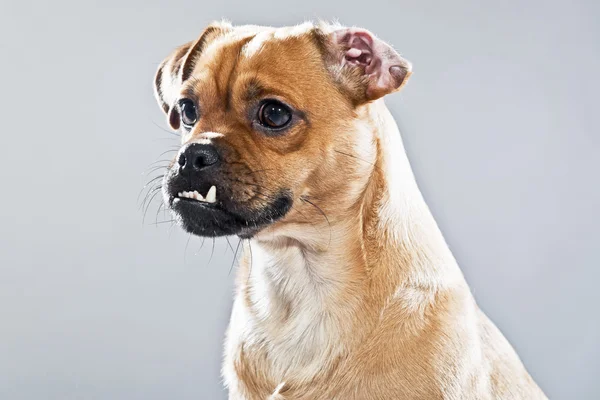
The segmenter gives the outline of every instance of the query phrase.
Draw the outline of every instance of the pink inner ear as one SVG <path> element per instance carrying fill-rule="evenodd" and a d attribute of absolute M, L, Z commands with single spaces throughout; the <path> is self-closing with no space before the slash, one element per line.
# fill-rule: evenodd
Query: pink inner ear
<path fill-rule="evenodd" d="M 355 65 L 360 64 L 366 67 L 372 64 L 373 58 L 373 53 L 371 49 L 373 44 L 373 41 L 370 36 L 364 32 L 356 32 L 352 33 L 351 31 L 346 33 L 342 39 L 341 42 L 345 44 L 349 47 L 346 53 L 345 57 L 348 62 Z"/>
<path fill-rule="evenodd" d="M 384 42 L 378 39 L 365 30 L 357 29 L 344 29 L 333 33 L 334 40 L 345 48 L 344 61 L 349 64 L 364 67 L 365 75 L 369 76 L 369 81 L 367 89 L 367 97 L 375 99 L 393 91 L 401 87 L 410 73 L 411 69 L 410 63 L 404 59 L 392 48 Z"/>
<path fill-rule="evenodd" d="M 371 48 L 372 44 L 372 39 L 368 36 L 362 35 L 357 32 L 355 35 L 348 33 L 345 38 L 348 42 L 349 49 L 346 51 L 345 58 L 349 63 L 356 64 L 360 64 L 368 67 L 373 62 L 373 56 Z"/>

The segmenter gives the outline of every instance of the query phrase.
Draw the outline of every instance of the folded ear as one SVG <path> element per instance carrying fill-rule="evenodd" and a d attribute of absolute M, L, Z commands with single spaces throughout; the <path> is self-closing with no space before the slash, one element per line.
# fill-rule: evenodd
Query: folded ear
<path fill-rule="evenodd" d="M 335 30 L 329 34 L 329 42 L 331 46 L 331 62 L 341 83 L 347 86 L 359 102 L 363 102 L 375 100 L 387 94 L 400 90 L 409 78 L 412 70 L 411 63 L 403 58 L 389 45 L 376 37 L 367 30 L 356 28 L 346 28 Z"/>
<path fill-rule="evenodd" d="M 175 103 L 178 99 L 182 84 L 190 77 L 194 69 L 196 62 L 202 51 L 210 41 L 227 31 L 231 26 L 226 23 L 219 23 L 207 27 L 197 40 L 186 44 L 179 47 L 168 56 L 160 65 L 156 73 L 154 81 L 154 91 L 156 99 L 163 110 L 167 115 L 170 126 L 175 130 L 179 128 L 180 122 L 180 117 Z"/>

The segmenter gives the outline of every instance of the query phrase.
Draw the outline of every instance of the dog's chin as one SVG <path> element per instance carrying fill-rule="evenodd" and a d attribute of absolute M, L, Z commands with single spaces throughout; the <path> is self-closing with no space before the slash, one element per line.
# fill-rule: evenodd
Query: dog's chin
<path fill-rule="evenodd" d="M 250 238 L 263 229 L 284 217 L 292 207 L 292 197 L 286 194 L 282 194 L 270 203 L 257 210 L 244 210 L 233 212 L 220 203 L 212 204 L 186 198 L 172 197 L 168 199 L 169 207 L 179 225 L 187 232 L 197 236 L 213 237 L 237 235 L 242 238 Z"/>

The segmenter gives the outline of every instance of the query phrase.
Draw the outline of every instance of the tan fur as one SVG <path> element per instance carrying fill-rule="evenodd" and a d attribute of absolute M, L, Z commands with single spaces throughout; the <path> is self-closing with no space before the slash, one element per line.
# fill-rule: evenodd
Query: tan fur
<path fill-rule="evenodd" d="M 419 191 L 406 158 L 396 124 L 381 99 L 369 103 L 360 96 L 362 82 L 356 71 L 334 65 L 325 35 L 338 27 L 307 24 L 292 28 L 236 27 L 219 23 L 192 62 L 188 61 L 193 42 L 179 49 L 160 66 L 156 93 L 168 114 L 180 93 L 191 93 L 200 98 L 202 119 L 182 141 L 213 140 L 228 146 L 232 178 L 247 174 L 236 195 L 257 207 L 281 187 L 293 191 L 294 207 L 283 219 L 272 224 L 244 243 L 244 255 L 238 271 L 236 297 L 226 341 L 223 373 L 232 400 L 296 399 L 300 400 L 451 399 L 545 399 L 544 394 L 531 379 L 509 343 L 478 308 L 459 269 Z M 280 98 L 306 113 L 307 118 L 282 137 L 267 137 L 254 131 L 246 119 L 247 95 L 258 82 L 262 91 L 256 95 Z M 183 64 L 192 68 L 190 80 L 179 82 L 172 66 Z"/>

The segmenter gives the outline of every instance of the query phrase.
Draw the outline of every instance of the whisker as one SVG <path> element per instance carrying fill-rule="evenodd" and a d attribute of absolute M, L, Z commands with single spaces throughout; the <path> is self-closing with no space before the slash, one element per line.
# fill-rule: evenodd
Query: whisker
<path fill-rule="evenodd" d="M 142 175 L 149 175 L 154 172 L 158 170 L 165 169 L 169 168 L 168 167 L 168 166 L 159 165 L 148 169 L 147 173 L 146 171 L 142 172 Z"/>
<path fill-rule="evenodd" d="M 213 257 L 214 253 L 215 246 L 215 242 L 216 240 L 214 236 L 211 238 L 213 239 L 212 246 L 211 255 L 209 259 L 208 263 L 209 265 Z"/>
<path fill-rule="evenodd" d="M 161 130 L 169 134 L 177 137 L 181 137 L 181 135 L 179 133 L 170 131 L 164 128 L 155 122 L 153 121 L 151 121 L 153 125 L 154 125 L 160 129 Z"/>
<path fill-rule="evenodd" d="M 152 202 L 152 201 L 156 196 L 156 195 L 160 193 L 160 190 L 156 190 L 150 199 L 147 203 L 146 207 L 144 211 L 142 223 L 146 222 L 145 221 L 145 218 L 148 210 Z"/>
<path fill-rule="evenodd" d="M 292 209 L 299 213 L 304 219 L 306 222 L 310 224 L 317 233 L 320 233 L 319 229 L 317 229 L 317 226 L 308 218 L 307 218 L 305 214 L 300 211 L 301 210 L 297 208 L 292 205 Z"/>
<path fill-rule="evenodd" d="M 144 190 L 150 187 L 151 188 L 155 186 L 153 183 L 160 179 L 161 179 L 164 177 L 164 173 L 163 175 L 159 175 L 155 177 L 150 180 L 143 186 L 138 194 L 137 199 L 136 201 L 139 202 L 141 194 L 142 194 Z"/>
<path fill-rule="evenodd" d="M 164 202 L 161 202 L 159 206 L 155 215 L 155 221 L 157 225 L 158 222 L 158 217 L 161 210 L 164 206 Z"/>
<path fill-rule="evenodd" d="M 237 255 L 242 241 L 241 237 L 239 240 L 238 238 L 238 243 L 235 250 L 234 255 L 231 266 L 229 270 L 228 275 L 230 275 L 237 259 Z"/>
<path fill-rule="evenodd" d="M 158 160 L 154 162 L 149 164 L 148 167 L 149 168 L 159 163 L 166 163 L 168 165 L 172 163 L 174 161 L 172 160 Z"/>
<path fill-rule="evenodd" d="M 228 237 L 226 236 L 225 238 L 227 242 L 229 247 L 232 251 L 233 253 L 234 251 L 234 250 L 230 242 Z M 227 251 L 227 248 L 226 249 Z"/>
<path fill-rule="evenodd" d="M 366 163 L 381 171 L 381 169 L 377 165 L 373 163 L 363 159 L 354 155 L 337 150 L 334 149 L 335 152 L 349 157 Z"/>
<path fill-rule="evenodd" d="M 204 236 L 203 235 L 202 240 L 200 247 L 196 252 L 194 255 L 195 256 L 197 256 L 203 247 L 204 243 L 205 243 L 206 237 Z"/>
<path fill-rule="evenodd" d="M 253 260 L 253 256 L 250 239 L 246 239 L 248 240 L 248 244 L 250 256 L 250 260 L 249 271 L 246 284 L 248 284 L 252 271 Z"/>
<path fill-rule="evenodd" d="M 161 184 L 157 184 L 159 185 L 154 186 L 150 189 L 149 189 L 144 198 L 144 199 L 141 204 L 140 207 L 142 209 L 145 207 L 147 202 L 148 202 L 148 198 L 152 195 L 154 195 L 162 189 L 162 185 Z"/>
<path fill-rule="evenodd" d="M 178 152 L 179 150 L 178 146 L 177 148 L 170 149 L 165 151 L 161 153 L 158 157 L 160 157 L 166 154 L 174 152 Z"/>
<path fill-rule="evenodd" d="M 170 239 L 171 237 L 176 220 L 171 220 L 171 225 L 169 227 L 168 234 Z"/>
<path fill-rule="evenodd" d="M 163 221 L 159 221 L 155 223 L 150 224 L 152 225 L 158 225 L 168 223 L 172 223 L 177 222 L 173 219 L 171 220 Z"/>
<path fill-rule="evenodd" d="M 304 197 L 301 196 L 300 199 L 301 200 L 310 204 L 318 210 L 323 216 L 327 222 L 329 227 L 329 246 L 331 243 L 331 238 L 332 234 L 331 229 L 331 224 L 327 216 L 321 208 L 314 203 Z"/>
<path fill-rule="evenodd" d="M 144 188 L 148 187 L 149 186 L 154 182 L 158 180 L 163 178 L 164 176 L 164 174 L 160 175 L 159 175 L 149 180 L 144 186 Z"/>
<path fill-rule="evenodd" d="M 186 263 L 187 259 L 187 250 L 192 236 L 191 232 L 188 237 L 184 251 L 184 263 Z"/>

